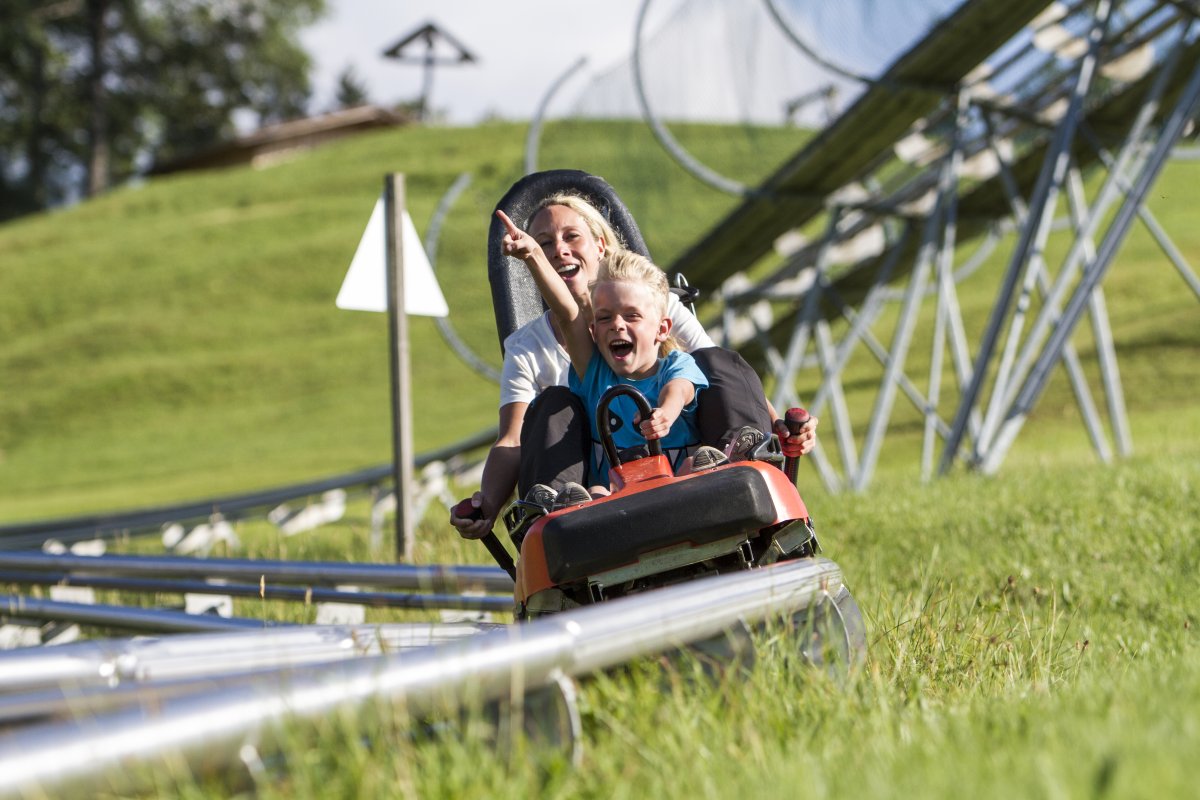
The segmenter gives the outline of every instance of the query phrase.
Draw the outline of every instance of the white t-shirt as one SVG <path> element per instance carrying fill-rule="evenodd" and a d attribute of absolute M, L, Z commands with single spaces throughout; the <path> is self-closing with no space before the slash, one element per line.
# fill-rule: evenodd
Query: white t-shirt
<path fill-rule="evenodd" d="M 550 312 L 547 311 L 511 334 L 504 342 L 505 354 L 500 381 L 500 407 L 516 402 L 530 403 L 545 389 L 551 386 L 567 386 L 570 364 L 568 352 L 556 341 L 550 321 Z M 668 296 L 668 315 L 672 320 L 672 334 L 678 342 L 681 349 L 688 353 L 715 345 L 694 315 L 671 292 Z"/>

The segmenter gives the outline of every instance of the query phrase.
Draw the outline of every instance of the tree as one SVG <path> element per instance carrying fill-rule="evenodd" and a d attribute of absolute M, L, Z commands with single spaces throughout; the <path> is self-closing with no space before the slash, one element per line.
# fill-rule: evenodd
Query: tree
<path fill-rule="evenodd" d="M 336 102 L 339 109 L 351 108 L 369 102 L 368 91 L 366 85 L 356 73 L 353 67 L 348 65 L 339 75 Z"/>
<path fill-rule="evenodd" d="M 310 59 L 297 43 L 296 33 L 324 13 L 324 0 L 8 0 L 0 6 L 0 157 L 5 165 L 2 178 L 6 197 L 19 198 L 12 204 L 27 210 L 53 204 L 73 194 L 92 195 L 152 164 L 206 147 L 233 133 L 235 111 L 249 111 L 263 124 L 303 114 L 308 101 Z M 10 216 L 15 209 L 3 207 L 0 215 Z"/>
<path fill-rule="evenodd" d="M 55 50 L 46 33 L 46 25 L 66 13 L 72 13 L 80 3 L 45 4 L 28 0 L 13 0 L 0 8 L 0 175 L 0 220 L 59 202 L 70 192 L 64 166 L 75 158 L 68 131 L 77 130 L 74 97 L 67 87 L 68 55 Z"/>

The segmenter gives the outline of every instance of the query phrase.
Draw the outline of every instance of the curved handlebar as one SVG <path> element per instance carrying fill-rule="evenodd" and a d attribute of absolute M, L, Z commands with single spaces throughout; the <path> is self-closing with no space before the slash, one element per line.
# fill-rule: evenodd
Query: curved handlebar
<path fill-rule="evenodd" d="M 608 409 L 612 400 L 621 395 L 629 395 L 637 407 L 642 420 L 648 419 L 653 411 L 643 394 L 635 388 L 625 384 L 617 384 L 607 390 L 601 397 L 596 412 L 596 426 L 610 466 L 615 467 L 620 464 L 619 457 L 613 441 L 609 421 Z M 659 439 L 647 440 L 650 456 L 663 455 Z"/>

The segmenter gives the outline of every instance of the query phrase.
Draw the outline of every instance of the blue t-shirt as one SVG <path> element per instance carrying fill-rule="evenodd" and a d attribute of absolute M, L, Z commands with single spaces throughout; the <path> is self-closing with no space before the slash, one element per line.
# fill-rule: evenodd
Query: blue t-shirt
<path fill-rule="evenodd" d="M 675 350 L 659 361 L 655 375 L 639 380 L 620 377 L 614 372 L 598 351 L 594 351 L 585 375 L 581 379 L 572 368 L 569 375 L 569 388 L 581 401 L 588 414 L 592 442 L 589 460 L 589 485 L 608 485 L 609 464 L 596 425 L 595 413 L 604 392 L 618 383 L 630 385 L 642 393 L 652 408 L 657 407 L 660 392 L 667 383 L 676 378 L 684 378 L 694 384 L 697 396 L 683 408 L 666 437 L 658 440 L 673 469 L 678 469 L 688 454 L 688 449 L 700 444 L 696 418 L 697 400 L 700 390 L 708 386 L 708 381 L 690 354 Z M 633 423 L 638 408 L 629 396 L 618 396 L 609 405 L 610 428 L 617 451 L 647 443 Z"/>

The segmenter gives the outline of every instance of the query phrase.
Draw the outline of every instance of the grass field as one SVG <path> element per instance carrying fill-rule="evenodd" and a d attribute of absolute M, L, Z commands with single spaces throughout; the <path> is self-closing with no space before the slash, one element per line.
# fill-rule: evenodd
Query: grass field
<path fill-rule="evenodd" d="M 867 495 L 829 496 L 806 469 L 801 484 L 828 555 L 841 565 L 867 619 L 871 652 L 865 669 L 837 683 L 787 658 L 788 642 L 766 639 L 755 673 L 712 686 L 645 665 L 583 684 L 586 759 L 577 771 L 541 752 L 501 757 L 473 733 L 419 742 L 384 708 L 291 731 L 288 750 L 247 797 L 864 797 L 1179 797 L 1191 795 L 1190 760 L 1200 746 L 1200 677 L 1195 640 L 1200 469 L 1200 409 L 1193 398 L 1200 367 L 1198 303 L 1143 231 L 1134 229 L 1105 285 L 1133 429 L 1135 455 L 1113 466 L 1100 465 L 1091 451 L 1064 379 L 1057 375 L 997 477 L 957 474 L 923 485 L 915 468 L 920 432 L 915 411 L 899 403 L 876 481 Z M 486 226 L 493 203 L 521 173 L 524 127 L 499 123 L 472 129 L 415 129 L 362 136 L 264 171 L 235 169 L 155 180 L 71 209 L 0 225 L 0 523 L 142 506 L 270 487 L 381 463 L 389 458 L 386 333 L 383 316 L 335 310 L 332 303 L 386 171 L 405 171 L 413 217 L 422 232 L 441 194 L 466 170 L 474 181 L 445 224 L 437 266 L 457 330 L 482 356 L 499 362 L 484 266 Z M 668 165 L 641 125 L 563 122 L 547 128 L 540 166 L 581 168 L 605 176 L 630 205 L 659 261 L 668 262 L 733 203 Z M 453 442 L 494 422 L 496 388 L 457 361 L 428 320 L 413 320 L 415 436 L 419 451 Z M 262 521 L 240 523 L 241 555 L 270 558 L 390 560 L 391 543 L 372 548 L 365 501 L 339 523 L 290 540 Z M 723 171 L 753 181 L 800 145 L 802 134 L 790 130 L 724 131 L 694 126 L 676 134 Z M 1166 170 L 1149 204 L 1191 262 L 1200 262 L 1200 230 L 1193 224 L 1200 164 L 1179 161 Z M 485 550 L 448 533 L 439 507 L 418 528 L 417 561 L 488 563 Z M 994 269 L 959 287 L 970 338 L 976 342 L 996 279 Z M 232 790 L 189 782 L 162 768 L 158 794 L 201 797 Z M 237 614 L 310 622 L 312 608 L 244 602 Z M 868 409 L 874 394 L 870 368 L 847 375 L 851 408 Z M 916 340 L 911 375 L 928 364 L 928 339 Z M 1077 341 L 1088 374 L 1096 375 L 1089 339 Z M 134 540 L 128 547 L 152 551 L 154 540 Z"/>
<path fill-rule="evenodd" d="M 842 566 L 866 617 L 870 655 L 865 667 L 839 682 L 806 667 L 793 657 L 790 640 L 761 635 L 755 670 L 712 683 L 695 677 L 686 667 L 664 674 L 654 662 L 582 682 L 584 763 L 571 769 L 554 750 L 496 754 L 483 727 L 454 728 L 447 736 L 414 740 L 402 714 L 380 706 L 289 729 L 284 758 L 239 791 L 246 797 L 567 797 L 624 798 L 659 797 L 1190 797 L 1190 761 L 1200 742 L 1200 678 L 1195 630 L 1200 448 L 1194 440 L 1171 453 L 1140 456 L 1113 467 L 1096 466 L 1085 453 L 987 479 L 960 474 L 926 487 L 887 477 L 864 499 L 807 494 L 827 554 Z M 253 553 L 275 557 L 327 558 L 341 541 L 359 558 L 383 555 L 365 551 L 365 507 L 312 537 L 283 540 L 263 526 L 243 537 Z M 422 531 L 423 558 L 486 561 L 485 553 L 431 525 Z M 231 791 L 223 781 L 194 783 L 165 768 L 157 771 L 157 795 L 202 797 Z M 268 609 L 247 601 L 238 613 L 304 621 L 312 611 Z"/>

